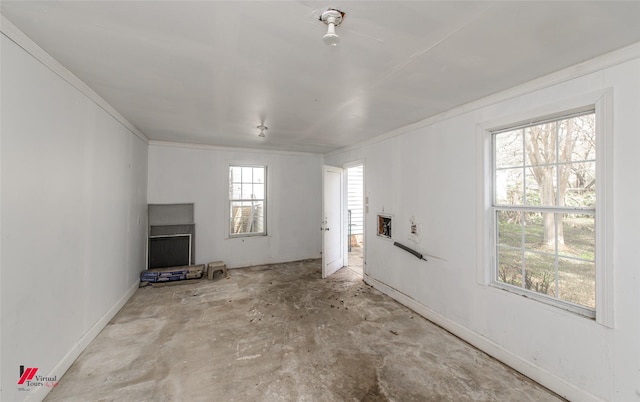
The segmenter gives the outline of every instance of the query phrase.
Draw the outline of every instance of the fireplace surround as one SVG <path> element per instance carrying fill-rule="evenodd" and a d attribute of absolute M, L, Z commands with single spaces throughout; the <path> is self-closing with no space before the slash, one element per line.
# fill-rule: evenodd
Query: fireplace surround
<path fill-rule="evenodd" d="M 148 269 L 190 265 L 195 264 L 195 237 L 194 204 L 148 204 L 149 225 L 148 248 L 148 261 L 147 265 Z"/>

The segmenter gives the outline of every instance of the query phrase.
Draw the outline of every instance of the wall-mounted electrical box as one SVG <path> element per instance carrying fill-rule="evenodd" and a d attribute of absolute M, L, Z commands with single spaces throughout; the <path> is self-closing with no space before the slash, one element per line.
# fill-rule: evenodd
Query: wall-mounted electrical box
<path fill-rule="evenodd" d="M 392 237 L 392 216 L 385 214 L 378 214 L 377 218 L 377 235 L 381 237 L 391 239 Z"/>

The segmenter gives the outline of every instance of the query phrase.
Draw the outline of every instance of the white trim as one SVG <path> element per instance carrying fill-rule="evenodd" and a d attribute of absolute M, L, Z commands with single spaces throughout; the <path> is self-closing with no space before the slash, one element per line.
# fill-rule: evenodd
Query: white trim
<path fill-rule="evenodd" d="M 595 319 L 596 314 L 595 310 L 557 298 L 519 287 L 512 285 L 500 282 L 495 279 L 488 285 L 499 290 L 514 293 L 517 295 L 543 303 L 547 304 L 555 308 L 559 308 L 568 312 L 580 315 L 590 319 Z M 491 267 L 491 271 L 494 272 L 495 264 Z"/>
<path fill-rule="evenodd" d="M 493 190 L 487 187 L 493 183 L 491 160 L 492 151 L 491 144 L 491 132 L 511 124 L 517 124 L 546 116 L 557 116 L 559 112 L 578 110 L 590 105 L 595 107 L 597 130 L 597 166 L 596 251 L 596 322 L 610 328 L 614 328 L 614 294 L 612 250 L 613 244 L 613 229 L 610 221 L 613 217 L 613 190 L 612 186 L 613 174 L 613 119 L 612 112 L 613 88 L 606 88 L 527 110 L 480 123 L 476 127 L 476 165 L 477 179 L 476 195 L 478 201 L 476 215 L 476 257 L 477 265 L 476 280 L 478 284 L 486 286 L 492 283 L 492 274 L 495 263 L 495 234 L 493 220 L 491 195 Z"/>
<path fill-rule="evenodd" d="M 542 368 L 523 359 L 481 335 L 437 313 L 405 294 L 373 278 L 365 273 L 364 278 L 365 282 L 423 317 L 493 357 L 526 376 L 565 398 L 569 400 L 601 402 L 603 400 L 583 390 Z"/>
<path fill-rule="evenodd" d="M 558 71 L 527 82 L 497 93 L 465 104 L 427 118 L 417 122 L 391 131 L 370 139 L 326 153 L 326 158 L 348 151 L 358 149 L 364 146 L 373 144 L 417 130 L 451 118 L 524 95 L 608 68 L 640 57 L 640 41 L 630 45 Z"/>
<path fill-rule="evenodd" d="M 261 164 L 251 163 L 232 163 L 230 162 L 227 167 L 227 184 L 230 185 L 229 178 L 229 173 L 232 167 L 238 167 L 243 168 L 247 167 L 254 168 L 264 168 L 264 197 L 261 199 L 264 205 L 263 226 L 263 232 L 253 232 L 236 234 L 232 234 L 231 227 L 232 218 L 230 215 L 232 202 L 237 202 L 252 201 L 254 200 L 235 199 L 231 199 L 230 194 L 227 194 L 227 210 L 226 215 L 228 220 L 227 229 L 227 236 L 226 240 L 239 239 L 244 239 L 252 237 L 269 237 L 268 224 L 268 218 L 271 213 L 269 200 L 270 198 L 270 178 L 269 176 L 270 172 L 269 165 L 265 163 Z M 254 201 L 260 200 L 259 198 Z"/>
<path fill-rule="evenodd" d="M 148 144 L 150 139 L 147 137 L 91 88 L 55 59 L 20 30 L 3 15 L 0 15 L 0 31 L 10 40 L 20 47 L 50 70 L 92 101 L 132 133 Z"/>
<path fill-rule="evenodd" d="M 148 145 L 153 146 L 180 148 L 203 150 L 213 150 L 231 152 L 238 152 L 253 153 L 268 154 L 294 156 L 306 156 L 304 157 L 313 156 L 322 157 L 322 154 L 309 152 L 296 151 L 274 150 L 254 148 L 236 147 L 203 144 L 187 143 L 168 141 L 150 140 Z"/>
<path fill-rule="evenodd" d="M 596 322 L 611 328 L 615 326 L 614 302 L 615 298 L 613 254 L 614 238 L 613 221 L 614 217 L 613 208 L 614 202 L 613 179 L 614 166 L 613 143 L 615 134 L 613 124 L 613 89 L 609 88 L 601 95 L 595 103 L 596 107 L 596 147 L 597 151 L 596 172 L 597 193 L 596 226 Z"/>
<path fill-rule="evenodd" d="M 492 191 L 487 191 L 487 179 L 491 183 L 492 168 L 491 163 L 491 136 L 489 131 L 482 125 L 476 125 L 476 197 L 477 201 L 476 220 L 476 265 L 477 269 L 476 278 L 477 283 L 481 285 L 488 286 L 491 282 L 491 270 L 487 266 L 494 267 L 494 261 L 492 247 L 495 239 L 492 238 L 491 221 L 492 223 L 491 204 L 491 197 Z"/>
<path fill-rule="evenodd" d="M 139 283 L 137 280 L 127 291 L 99 320 L 94 323 L 49 373 L 46 373 L 47 376 L 57 376 L 59 381 L 78 357 L 86 348 L 106 326 L 110 321 L 122 308 L 133 295 L 139 287 Z M 52 388 L 46 387 L 39 387 L 31 392 L 29 392 L 26 401 L 39 401 L 43 400 Z"/>

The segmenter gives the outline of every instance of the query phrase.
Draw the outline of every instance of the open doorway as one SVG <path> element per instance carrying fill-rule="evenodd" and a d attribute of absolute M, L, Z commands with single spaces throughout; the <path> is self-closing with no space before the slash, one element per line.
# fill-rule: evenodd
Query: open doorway
<path fill-rule="evenodd" d="M 364 217 L 365 213 L 364 206 L 364 168 L 363 164 L 359 164 L 349 166 L 345 168 L 346 176 L 346 185 L 347 189 L 346 193 L 347 201 L 347 216 L 348 268 L 363 276 L 364 272 Z"/>

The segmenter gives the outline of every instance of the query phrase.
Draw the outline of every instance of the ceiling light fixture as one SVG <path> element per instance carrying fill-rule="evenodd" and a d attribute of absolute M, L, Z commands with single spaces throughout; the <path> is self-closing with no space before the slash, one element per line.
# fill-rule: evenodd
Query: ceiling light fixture
<path fill-rule="evenodd" d="M 257 127 L 260 131 L 261 132 L 257 135 L 261 138 L 265 138 L 266 136 L 265 131 L 269 128 L 265 126 L 261 124 L 262 125 L 257 126 Z"/>
<path fill-rule="evenodd" d="M 329 9 L 321 14 L 320 20 L 328 26 L 328 31 L 323 37 L 323 42 L 327 45 L 332 46 L 336 46 L 340 41 L 339 37 L 335 31 L 335 27 L 340 25 L 343 19 L 344 15 L 342 11 L 335 9 Z"/>

